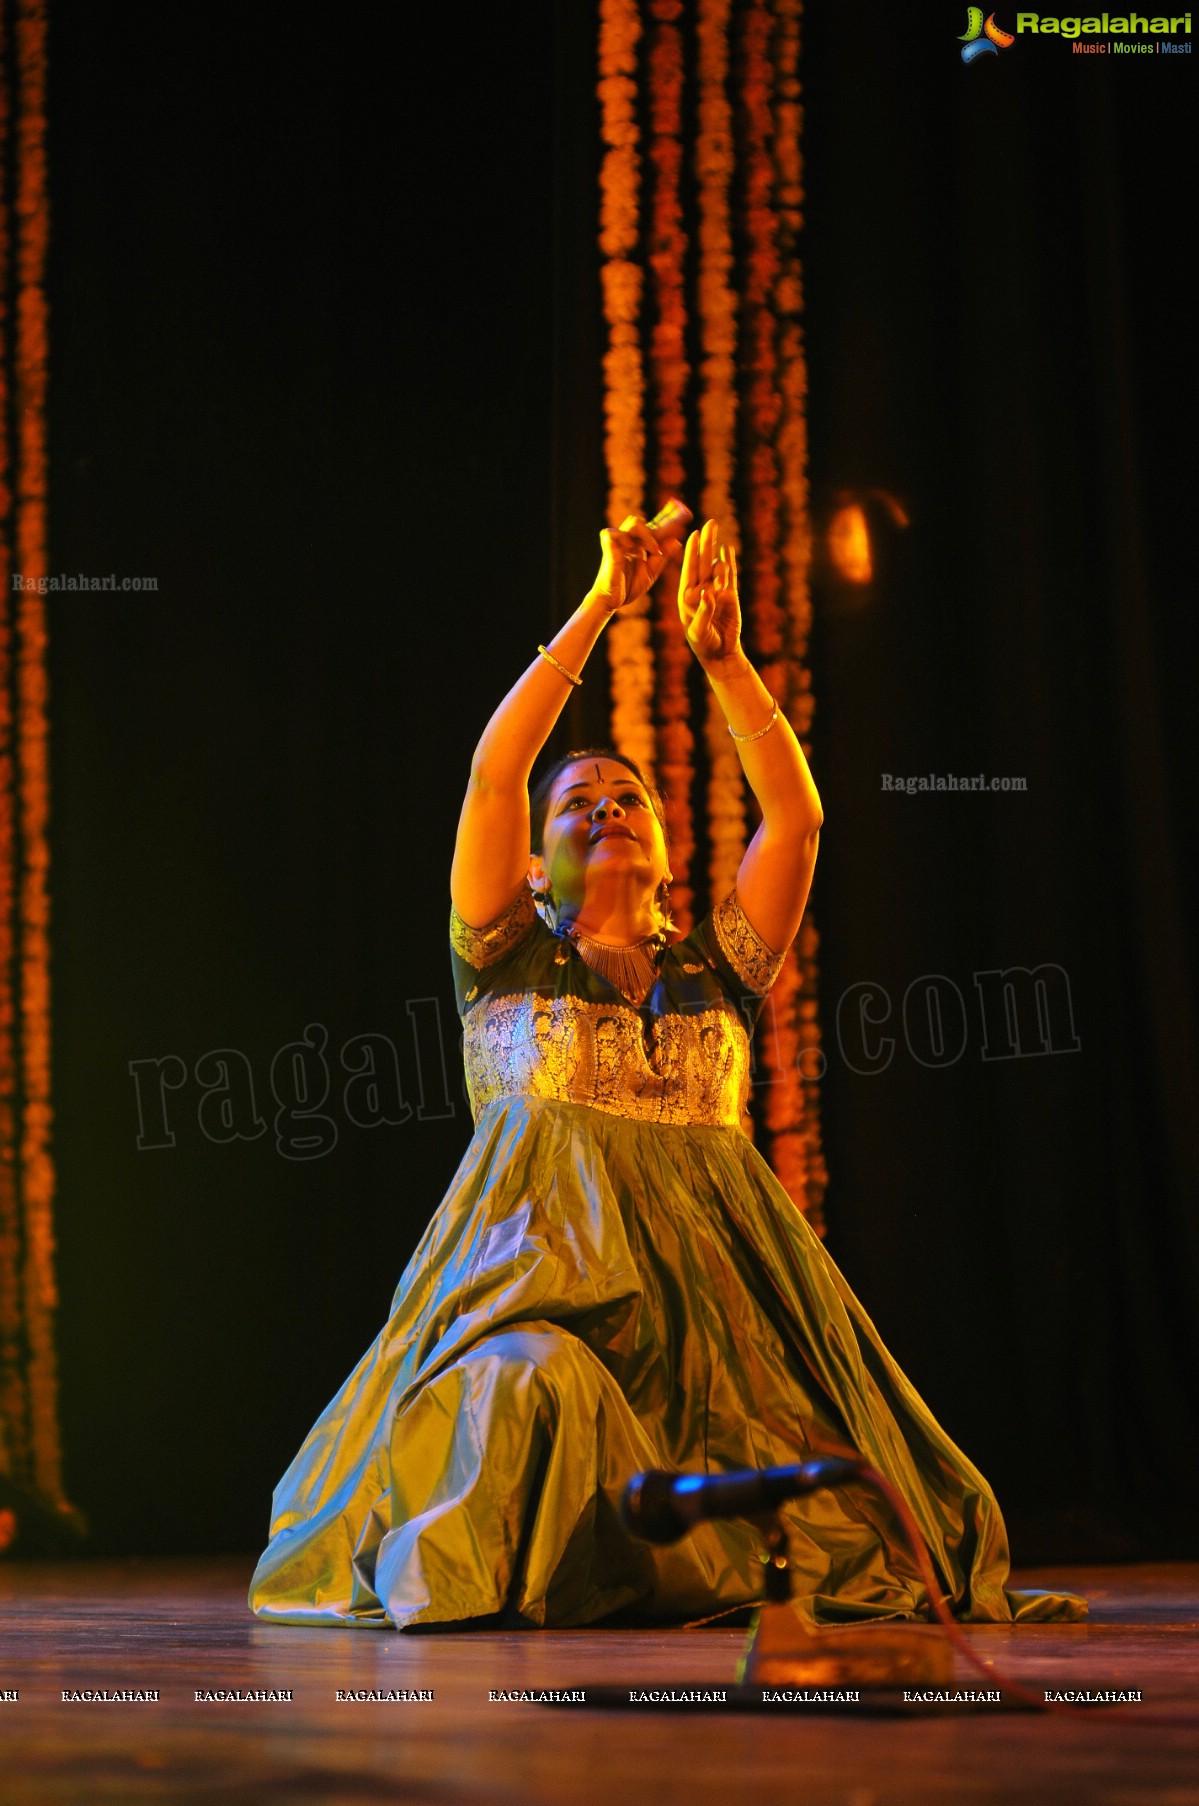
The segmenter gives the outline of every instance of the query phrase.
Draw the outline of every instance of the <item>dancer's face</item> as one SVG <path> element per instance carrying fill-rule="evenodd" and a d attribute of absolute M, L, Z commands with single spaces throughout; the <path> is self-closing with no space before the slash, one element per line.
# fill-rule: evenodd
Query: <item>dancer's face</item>
<path fill-rule="evenodd" d="M 580 904 L 588 888 L 619 874 L 652 899 L 669 870 L 664 832 L 644 785 L 619 761 L 603 757 L 576 761 L 565 768 L 556 779 L 547 804 L 540 862 L 532 862 L 535 875 L 538 863 L 557 900 Z"/>

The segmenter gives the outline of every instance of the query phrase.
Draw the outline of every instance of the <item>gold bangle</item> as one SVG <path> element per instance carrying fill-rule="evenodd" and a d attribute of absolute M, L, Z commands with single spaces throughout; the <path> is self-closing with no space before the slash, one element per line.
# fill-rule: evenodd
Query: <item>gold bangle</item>
<path fill-rule="evenodd" d="M 582 685 L 582 678 L 572 673 L 543 645 L 538 645 L 537 650 L 540 656 L 545 660 L 573 685 L 577 687 Z"/>
<path fill-rule="evenodd" d="M 730 725 L 728 731 L 736 742 L 741 743 L 757 740 L 765 735 L 774 726 L 778 716 L 778 704 L 772 697 L 773 707 L 771 716 L 764 727 L 751 733 L 737 733 Z"/>

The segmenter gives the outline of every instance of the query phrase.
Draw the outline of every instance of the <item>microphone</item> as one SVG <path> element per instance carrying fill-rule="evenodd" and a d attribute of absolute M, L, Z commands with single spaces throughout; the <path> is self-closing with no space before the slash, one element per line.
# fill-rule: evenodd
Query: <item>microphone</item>
<path fill-rule="evenodd" d="M 772 1509 L 784 1501 L 827 1487 L 840 1485 L 859 1477 L 865 1464 L 857 1459 L 826 1457 L 791 1466 L 760 1470 L 735 1470 L 727 1473 L 678 1475 L 656 1470 L 638 1474 L 628 1483 L 620 1506 L 625 1527 L 644 1541 L 666 1545 L 678 1540 L 705 1519 L 733 1517 L 750 1517 Z"/>

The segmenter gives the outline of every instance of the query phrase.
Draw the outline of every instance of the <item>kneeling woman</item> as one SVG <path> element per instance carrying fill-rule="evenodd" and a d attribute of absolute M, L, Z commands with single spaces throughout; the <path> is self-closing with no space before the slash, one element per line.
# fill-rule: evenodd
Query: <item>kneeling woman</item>
<path fill-rule="evenodd" d="M 731 891 L 688 936 L 673 937 L 668 916 L 669 858 L 658 795 L 632 762 L 607 749 L 560 759 L 528 796 L 533 766 L 607 620 L 653 584 L 667 558 L 639 516 L 602 537 L 604 557 L 594 589 L 501 703 L 478 742 L 451 871 L 451 950 L 476 1132 L 451 1185 L 398 1285 L 389 1322 L 312 1430 L 275 1492 L 270 1541 L 254 1574 L 249 1603 L 264 1618 L 294 1623 L 586 1625 L 616 1612 L 666 1620 L 714 1613 L 760 1596 L 759 1538 L 741 1522 L 708 1523 L 674 1548 L 649 1547 L 623 1530 L 617 1505 L 630 1475 L 651 1468 L 699 1471 L 787 1464 L 851 1446 L 902 1490 L 927 1540 L 946 1601 L 961 1619 L 1079 1618 L 1081 1599 L 1009 1591 L 1006 1531 L 987 1483 L 944 1433 L 884 1347 L 868 1316 L 743 1129 L 749 1082 L 748 1032 L 801 922 L 817 853 L 821 805 L 800 746 L 741 648 L 735 559 L 711 521 L 688 541 L 678 596 L 682 628 L 723 710 L 763 816 Z M 887 1505 L 853 1485 L 786 1506 L 798 1609 L 814 1623 L 928 1614 L 928 1597 Z"/>

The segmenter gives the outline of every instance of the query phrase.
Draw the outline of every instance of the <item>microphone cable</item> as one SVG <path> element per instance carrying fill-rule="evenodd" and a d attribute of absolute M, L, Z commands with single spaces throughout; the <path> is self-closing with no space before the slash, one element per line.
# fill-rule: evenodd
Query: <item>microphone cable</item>
<path fill-rule="evenodd" d="M 1131 1712 L 1124 1706 L 1046 1700 L 994 1664 L 987 1664 L 972 1647 L 945 1604 L 924 1537 L 907 1502 L 896 1486 L 875 1468 L 847 1451 L 847 1457 L 828 1464 L 840 1470 L 831 1484 L 856 1478 L 882 1495 L 896 1516 L 925 1587 L 933 1615 L 942 1628 L 956 1652 L 994 1688 L 995 1684 L 1023 1704 L 1042 1713 L 1108 1721 L 1117 1714 L 1123 1723 L 1157 1727 L 1167 1726 L 1199 1729 L 1199 1716 L 1179 1713 Z M 626 1502 L 639 1497 L 642 1484 L 650 1475 L 638 1475 L 630 1482 L 625 1495 Z"/>

